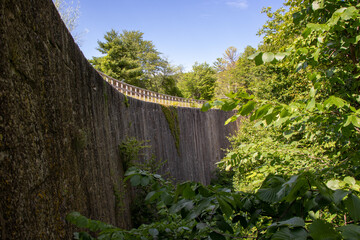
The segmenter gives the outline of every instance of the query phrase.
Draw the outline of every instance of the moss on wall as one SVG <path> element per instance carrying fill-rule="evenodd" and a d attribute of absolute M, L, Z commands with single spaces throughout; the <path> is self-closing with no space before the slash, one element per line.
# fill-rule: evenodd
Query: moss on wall
<path fill-rule="evenodd" d="M 125 94 L 124 96 L 124 103 L 127 108 L 130 106 L 128 98 Z"/>
<path fill-rule="evenodd" d="M 180 157 L 180 130 L 178 117 L 178 113 L 176 107 L 172 106 L 167 106 L 161 105 L 162 110 L 168 123 L 171 133 L 174 138 L 176 148 L 179 155 Z"/>

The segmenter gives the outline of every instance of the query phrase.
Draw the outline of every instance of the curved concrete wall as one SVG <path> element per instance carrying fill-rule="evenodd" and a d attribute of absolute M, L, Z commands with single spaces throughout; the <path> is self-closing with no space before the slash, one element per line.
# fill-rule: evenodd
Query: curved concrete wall
<path fill-rule="evenodd" d="M 177 109 L 180 128 L 180 137 L 179 154 L 167 121 L 159 105 L 129 98 L 127 107 L 125 103 L 125 97 L 104 81 L 86 60 L 62 22 L 51 0 L 21 1 L 1 0 L 0 5 L 0 137 L 0 215 L 1 239 L 70 239 L 73 230 L 64 220 L 66 214 L 72 211 L 79 211 L 90 218 L 97 219 L 126 228 L 131 228 L 129 206 L 131 200 L 122 184 L 123 168 L 118 146 L 127 136 L 149 141 L 152 148 L 147 154 L 155 154 L 158 159 L 168 160 L 161 170 L 164 173 L 168 172 L 178 180 L 195 180 L 208 183 L 216 161 L 220 160 L 222 153 L 220 149 L 228 145 L 225 136 L 236 129 L 236 124 L 225 128 L 223 124 L 230 114 L 213 110 L 202 114 L 198 109 L 182 108 Z"/>

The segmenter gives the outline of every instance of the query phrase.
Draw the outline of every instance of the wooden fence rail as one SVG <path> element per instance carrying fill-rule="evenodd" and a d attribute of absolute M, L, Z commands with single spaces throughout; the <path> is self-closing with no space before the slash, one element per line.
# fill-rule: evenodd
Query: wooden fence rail
<path fill-rule="evenodd" d="M 185 107 L 192 107 L 199 108 L 207 101 L 199 100 L 189 99 L 158 93 L 131 85 L 119 80 L 113 78 L 99 71 L 98 72 L 103 78 L 103 79 L 109 83 L 120 92 L 130 97 L 136 98 L 144 101 L 157 103 L 165 105 L 171 105 Z"/>

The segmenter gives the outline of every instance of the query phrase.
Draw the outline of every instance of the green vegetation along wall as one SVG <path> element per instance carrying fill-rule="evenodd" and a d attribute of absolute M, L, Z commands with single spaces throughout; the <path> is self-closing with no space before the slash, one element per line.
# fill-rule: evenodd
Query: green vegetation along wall
<path fill-rule="evenodd" d="M 145 150 L 148 158 L 152 153 L 159 159 L 168 161 L 161 169 L 162 173 L 168 172 L 178 180 L 197 180 L 207 184 L 215 162 L 221 159 L 221 149 L 228 145 L 225 136 L 236 129 L 236 125 L 224 128 L 224 122 L 230 114 L 214 110 L 204 113 L 197 109 L 177 108 L 179 125 L 179 154 L 169 126 L 160 105 L 127 98 L 105 83 L 84 57 L 61 20 L 51 0 L 25 1 L 2 0 L 0 6 L 0 138 L 0 239 L 70 239 L 73 231 L 65 221 L 66 214 L 72 211 L 78 211 L 88 217 L 110 223 L 125 228 L 131 228 L 129 205 L 131 200 L 122 182 L 124 170 L 118 149 L 119 144 L 129 137 L 147 141 L 153 148 Z"/>

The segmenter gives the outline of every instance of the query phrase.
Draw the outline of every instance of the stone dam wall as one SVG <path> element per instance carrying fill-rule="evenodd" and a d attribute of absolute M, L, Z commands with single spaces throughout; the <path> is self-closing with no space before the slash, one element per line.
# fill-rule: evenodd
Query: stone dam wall
<path fill-rule="evenodd" d="M 65 222 L 65 215 L 72 211 L 78 211 L 88 217 L 116 225 L 123 228 L 131 228 L 130 211 L 131 198 L 122 182 L 124 172 L 123 165 L 118 146 L 129 137 L 147 141 L 151 148 L 144 151 L 148 159 L 153 153 L 157 159 L 168 160 L 161 169 L 161 173 L 168 173 L 178 180 L 192 180 L 209 183 L 214 164 L 222 158 L 222 149 L 228 146 L 227 136 L 238 128 L 236 124 L 224 127 L 224 122 L 231 114 L 214 110 L 204 113 L 192 108 L 176 108 L 179 126 L 179 137 L 174 137 L 161 105 L 125 97 L 102 79 L 84 57 L 60 18 L 51 0 L 0 0 L 0 7 L 0 205 L 0 239 L 70 239 L 74 229 Z"/>

